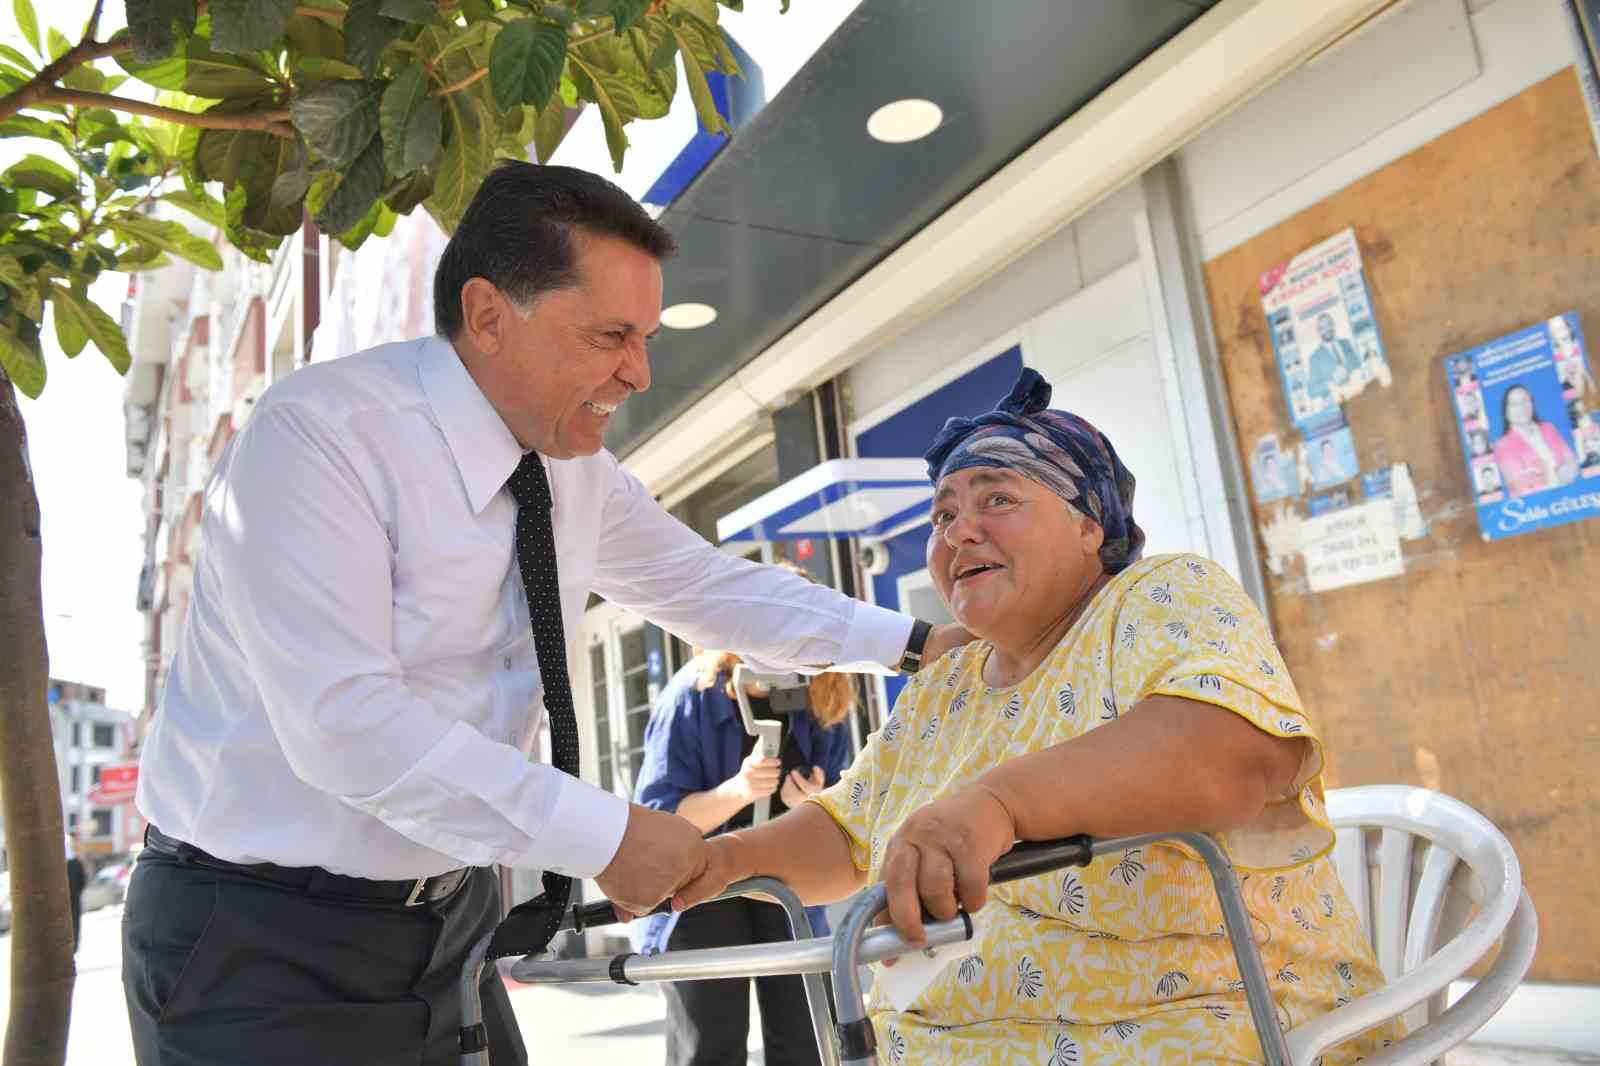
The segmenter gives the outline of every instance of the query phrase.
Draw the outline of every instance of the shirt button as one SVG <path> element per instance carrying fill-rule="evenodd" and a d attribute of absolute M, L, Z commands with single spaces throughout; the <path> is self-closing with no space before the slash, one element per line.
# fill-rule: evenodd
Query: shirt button
<path fill-rule="evenodd" d="M 504 669 L 508 671 L 512 668 L 513 659 L 508 655 L 503 661 Z"/>

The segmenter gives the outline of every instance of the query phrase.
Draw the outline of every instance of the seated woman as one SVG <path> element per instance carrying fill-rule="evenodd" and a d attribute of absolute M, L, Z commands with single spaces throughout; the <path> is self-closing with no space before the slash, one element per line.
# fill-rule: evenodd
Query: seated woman
<path fill-rule="evenodd" d="M 840 899 L 875 881 L 887 883 L 892 921 L 914 943 L 922 937 L 919 903 L 939 919 L 982 908 L 971 952 L 939 973 L 903 1012 L 894 1012 L 876 989 L 871 1007 L 881 1049 L 892 1063 L 1107 1063 L 1170 1061 L 1260 1061 L 1261 1054 L 1210 879 L 1201 860 L 1178 845 L 1159 844 L 1101 858 L 1091 865 L 989 888 L 987 867 L 1017 842 L 1085 833 L 1102 838 L 1177 831 L 1216 832 L 1237 865 L 1283 1024 L 1296 1026 L 1382 984 L 1381 973 L 1327 856 L 1334 840 L 1321 799 L 1322 748 L 1259 612 L 1219 566 L 1192 555 L 1139 559 L 1145 536 L 1131 516 L 1134 482 L 1106 438 L 1077 416 L 1048 409 L 1050 386 L 1030 369 L 998 410 L 973 420 L 951 419 L 928 455 L 934 497 L 927 563 L 941 596 L 977 640 L 922 668 L 841 781 L 772 824 L 714 838 L 706 871 L 674 896 L 674 907 L 693 905 L 737 879 L 760 874 L 782 877 L 810 903 Z M 1395 1034 L 1384 1028 L 1330 1050 L 1325 1064 L 1350 1062 Z"/>

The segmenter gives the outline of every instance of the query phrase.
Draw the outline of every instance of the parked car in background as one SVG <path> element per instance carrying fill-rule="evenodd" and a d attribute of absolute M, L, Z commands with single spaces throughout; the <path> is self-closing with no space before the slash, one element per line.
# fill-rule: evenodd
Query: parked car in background
<path fill-rule="evenodd" d="M 85 886 L 80 899 L 81 911 L 87 912 L 103 907 L 122 903 L 125 897 L 128 878 L 132 868 L 132 860 L 118 860 L 99 869 Z"/>

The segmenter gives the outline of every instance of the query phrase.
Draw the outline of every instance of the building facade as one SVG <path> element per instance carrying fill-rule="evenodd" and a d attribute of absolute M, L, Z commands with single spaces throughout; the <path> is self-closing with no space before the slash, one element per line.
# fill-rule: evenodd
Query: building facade
<path fill-rule="evenodd" d="M 765 560 L 792 558 L 844 592 L 931 617 L 942 611 L 921 560 L 927 527 L 913 477 L 872 495 L 813 472 L 841 461 L 913 463 L 944 418 L 989 408 L 1025 365 L 1053 380 L 1057 405 L 1078 410 L 1109 434 L 1140 481 L 1136 510 L 1154 551 L 1200 551 L 1230 570 L 1267 613 L 1305 699 L 1328 733 L 1333 786 L 1395 781 L 1437 787 L 1477 807 L 1512 837 L 1544 927 L 1534 985 L 1596 1003 L 1600 900 L 1576 845 L 1600 829 L 1592 694 L 1600 689 L 1589 641 L 1597 525 L 1582 521 L 1505 540 L 1481 537 L 1443 361 L 1524 326 L 1568 314 L 1600 331 L 1600 148 L 1584 84 L 1590 67 L 1566 0 L 1267 0 L 1018 2 L 1001 21 L 970 5 L 941 5 L 939 18 L 884 0 L 725 16 L 766 79 L 764 91 L 727 142 L 655 209 L 684 249 L 666 269 L 666 304 L 714 311 L 698 329 L 665 329 L 654 345 L 655 387 L 620 411 L 608 444 L 664 505 L 725 550 Z M 428 281 L 444 239 L 421 214 L 342 259 L 307 235 L 287 258 L 298 284 L 261 277 L 260 378 L 431 328 Z M 155 485 L 217 446 L 221 410 L 191 380 L 240 398 L 238 357 L 223 388 L 173 332 L 161 344 L 142 465 L 151 517 L 152 685 L 184 602 L 185 509 L 199 482 Z M 597 601 L 570 642 L 586 779 L 630 794 L 650 705 L 689 650 L 647 621 Z M 1341 382 L 1336 421 L 1312 425 L 1292 349 L 1314 350 L 1264 302 L 1282 268 L 1349 231 L 1361 280 L 1339 288 L 1341 330 L 1382 339 L 1369 389 Z M 1327 583 L 1323 530 L 1334 512 L 1376 525 L 1388 555 L 1344 585 Z M 639 137 L 622 185 L 643 198 L 695 133 L 667 121 Z M 882 106 L 910 96 L 938 104 L 944 118 L 920 140 L 877 140 L 869 122 Z M 609 174 L 596 115 L 582 115 L 555 160 Z M 1312 441 L 1349 438 L 1344 479 L 1299 466 Z M 1296 457 L 1295 493 L 1267 487 L 1261 465 L 1268 454 Z M 870 730 L 896 695 L 894 680 L 873 683 L 857 737 Z M 298 309 L 286 335 L 268 294 L 282 290 Z M 1579 382 L 1572 430 L 1600 399 Z M 1600 1051 L 1574 1027 L 1554 1045 Z M 239 334 L 207 320 L 197 344 Z"/>
<path fill-rule="evenodd" d="M 51 678 L 47 695 L 66 832 L 74 841 L 78 855 L 90 864 L 124 854 L 138 841 L 143 825 L 131 801 L 136 772 L 133 757 L 136 721 L 128 712 L 106 706 L 104 689 Z"/>

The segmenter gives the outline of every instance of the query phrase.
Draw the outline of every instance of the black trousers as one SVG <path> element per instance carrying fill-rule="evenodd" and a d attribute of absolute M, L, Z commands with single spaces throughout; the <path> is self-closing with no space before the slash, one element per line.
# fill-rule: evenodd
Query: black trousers
<path fill-rule="evenodd" d="M 749 977 L 664 984 L 666 1002 L 667 1066 L 745 1066 L 749 1028 Z M 711 948 L 791 940 L 787 918 L 779 906 L 747 899 L 732 899 L 700 906 L 683 912 L 669 940 L 668 950 Z M 797 974 L 755 978 L 762 1028 L 765 1060 L 768 1066 L 817 1066 L 819 1058 L 802 980 Z"/>
<path fill-rule="evenodd" d="M 131 875 L 123 917 L 123 975 L 137 1066 L 316 1066 L 457 1066 L 460 1021 L 459 976 L 470 946 L 500 917 L 499 886 L 492 870 L 476 868 L 448 900 L 418 907 L 328 900 L 239 874 L 190 864 L 146 848 Z M 526 1066 L 527 1057 L 504 986 L 493 966 L 487 966 L 480 988 L 494 1066 Z"/>

